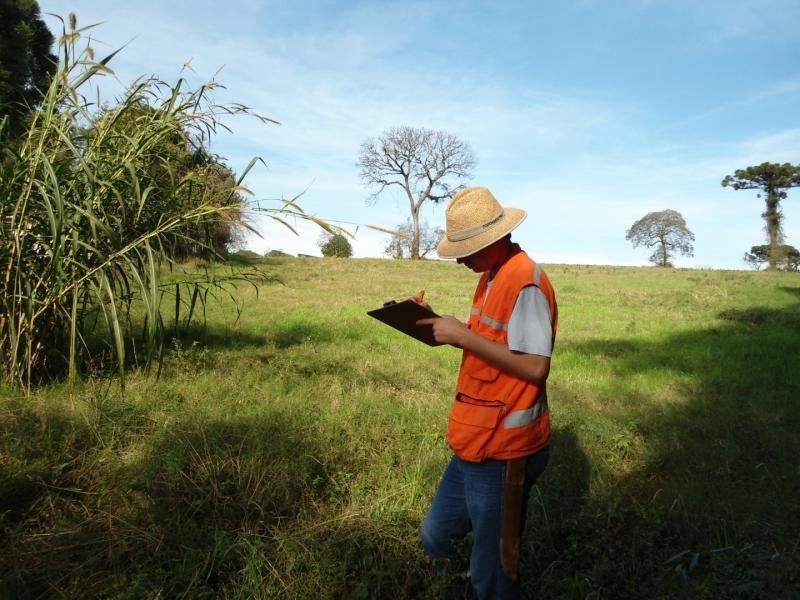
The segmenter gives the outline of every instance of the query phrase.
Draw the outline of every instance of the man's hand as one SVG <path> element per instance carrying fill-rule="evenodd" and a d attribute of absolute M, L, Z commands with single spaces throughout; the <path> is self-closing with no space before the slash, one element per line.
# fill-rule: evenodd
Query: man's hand
<path fill-rule="evenodd" d="M 421 319 L 416 322 L 417 325 L 432 325 L 434 337 L 437 342 L 453 345 L 457 347 L 462 347 L 465 336 L 469 334 L 469 330 L 465 324 L 453 316 L 446 315 L 436 318 Z"/>
<path fill-rule="evenodd" d="M 463 323 L 452 316 L 447 315 L 437 318 L 430 318 L 418 320 L 416 325 L 432 325 L 435 341 L 466 349 L 502 371 L 532 382 L 542 383 L 547 379 L 550 368 L 550 357 L 532 354 L 513 352 L 505 345 L 483 337 L 470 329 Z"/>
<path fill-rule="evenodd" d="M 410 298 L 408 299 L 422 306 L 428 310 L 433 311 L 431 307 L 425 300 L 425 289 L 420 290 L 416 296 Z"/>

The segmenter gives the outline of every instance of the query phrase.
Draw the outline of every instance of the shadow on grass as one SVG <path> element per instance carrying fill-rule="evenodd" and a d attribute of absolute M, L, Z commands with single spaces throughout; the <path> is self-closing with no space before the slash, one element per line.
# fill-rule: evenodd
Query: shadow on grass
<path fill-rule="evenodd" d="M 168 330 L 165 339 L 161 368 L 168 371 L 176 366 L 178 371 L 198 371 L 214 369 L 218 362 L 216 352 L 221 351 L 260 348 L 282 351 L 307 344 L 352 343 L 363 338 L 362 330 L 352 325 L 330 325 L 299 319 L 273 323 L 264 333 L 255 333 L 234 327 L 196 324 Z M 83 370 L 97 377 L 115 377 L 118 372 L 115 349 L 108 345 L 107 341 L 98 335 L 92 342 L 92 365 L 84 365 Z M 145 348 L 139 336 L 125 338 L 126 373 L 145 366 Z M 159 367 L 157 358 L 150 366 L 155 371 Z"/>
<path fill-rule="evenodd" d="M 786 292 L 792 295 L 796 296 L 797 300 L 800 301 L 800 285 L 793 287 L 788 286 L 784 286 L 780 287 L 781 290 Z"/>
<path fill-rule="evenodd" d="M 417 518 L 404 514 L 378 520 L 357 515 L 339 522 L 323 523 L 312 532 L 301 532 L 287 545 L 294 545 L 292 560 L 302 557 L 294 581 L 288 582 L 280 596 L 302 598 L 314 596 L 333 599 L 346 598 L 408 598 L 421 599 L 456 598 L 445 594 L 447 579 L 438 575 L 424 556 L 416 540 L 409 542 L 406 532 L 418 530 Z M 314 584 L 310 586 L 302 579 L 314 579 Z"/>
<path fill-rule="evenodd" d="M 341 491 L 334 489 L 337 471 L 346 467 L 347 451 L 318 447 L 300 423 L 279 414 L 207 422 L 193 421 L 175 423 L 162 430 L 154 430 L 138 444 L 120 444 L 119 451 L 131 455 L 108 466 L 103 456 L 122 434 L 123 424 L 102 416 L 94 423 L 52 415 L 44 424 L 42 418 L 20 405 L 15 412 L 14 435 L 3 435 L 1 451 L 19 465 L 29 465 L 25 473 L 2 467 L 0 537 L 4 549 L 0 557 L 0 596 L 17 598 L 58 597 L 223 597 L 249 589 L 258 597 L 270 589 L 280 596 L 282 584 L 300 576 L 293 584 L 308 593 L 302 577 L 320 569 L 331 571 L 332 585 L 341 590 L 362 588 L 367 591 L 419 585 L 417 569 L 407 570 L 419 557 L 419 552 L 396 543 L 394 536 L 359 527 L 327 526 L 291 535 L 321 520 L 313 514 Z M 308 565 L 290 565 L 299 556 L 286 549 L 288 539 L 307 544 L 317 535 L 325 537 L 322 547 L 304 550 L 312 560 Z M 255 576 L 248 586 L 243 580 L 248 573 Z"/>
<path fill-rule="evenodd" d="M 539 597 L 538 584 L 544 577 L 551 580 L 562 580 L 570 577 L 575 568 L 574 557 L 581 554 L 575 530 L 579 527 L 579 517 L 587 511 L 591 503 L 589 495 L 590 462 L 581 447 L 576 433 L 570 428 L 554 428 L 552 432 L 549 463 L 543 475 L 532 490 L 520 561 L 523 589 L 527 591 L 526 597 Z"/>
<path fill-rule="evenodd" d="M 169 331 L 166 336 L 168 346 L 177 344 L 184 345 L 198 344 L 205 347 L 222 349 L 237 348 L 249 346 L 263 346 L 266 342 L 265 335 L 260 335 L 234 328 L 222 326 L 211 326 L 193 325 L 189 327 L 183 327 L 177 331 L 173 330 Z"/>
<path fill-rule="evenodd" d="M 333 329 L 324 327 L 320 325 L 307 322 L 295 321 L 283 325 L 270 333 L 270 343 L 280 349 L 285 349 L 294 346 L 309 342 L 324 343 L 334 341 L 336 332 Z"/>
<path fill-rule="evenodd" d="M 350 449 L 319 445 L 313 424 L 277 413 L 267 416 L 155 424 L 135 408 L 122 402 L 106 406 L 91 420 L 56 413 L 45 418 L 20 404 L 1 425 L 0 498 L 0 597 L 214 597 L 240 595 L 293 596 L 324 589 L 323 597 L 430 597 L 433 578 L 419 548 L 404 541 L 419 523 L 401 516 L 381 531 L 367 518 L 336 525 L 314 515 L 330 501 L 338 469 L 346 469 Z M 685 382 L 673 389 L 680 402 L 665 404 L 652 399 L 631 408 L 632 427 L 646 443 L 645 463 L 607 486 L 613 491 L 602 497 L 589 494 L 591 469 L 576 430 L 555 428 L 551 462 L 532 498 L 523 555 L 526 591 L 532 598 L 680 598 L 688 588 L 695 598 L 742 597 L 791 597 L 798 590 L 797 539 L 800 491 L 797 470 L 800 387 L 800 305 L 781 310 L 765 307 L 720 313 L 720 323 L 706 329 L 678 333 L 658 342 L 629 338 L 573 345 L 575 351 L 600 358 L 619 379 L 622 393 L 637 394 L 627 383 L 642 373 L 658 372 Z M 259 336 L 211 330 L 202 347 L 271 346 L 283 351 L 309 342 L 333 342 L 350 333 L 298 320 Z M 341 361 L 308 366 L 308 375 L 341 369 Z M 150 432 L 134 444 L 128 430 Z"/>
<path fill-rule="evenodd" d="M 607 485 L 611 493 L 582 503 L 563 498 L 556 481 L 543 484 L 543 500 L 551 533 L 549 539 L 533 542 L 536 572 L 540 573 L 536 597 L 677 597 L 689 590 L 695 598 L 730 597 L 791 597 L 800 591 L 798 532 L 800 528 L 800 473 L 797 466 L 800 446 L 800 304 L 781 309 L 766 307 L 722 311 L 718 324 L 702 329 L 677 333 L 657 342 L 632 338 L 575 344 L 571 351 L 600 358 L 619 380 L 618 390 L 633 403 L 627 412 L 635 435 L 644 441 L 644 464 Z M 675 377 L 671 402 L 642 397 L 634 382 L 643 372 Z M 563 435 L 553 443 L 555 457 L 559 444 L 576 445 Z M 544 509 L 533 507 L 534 513 L 544 520 Z"/>
<path fill-rule="evenodd" d="M 71 469 L 79 457 L 91 449 L 96 441 L 91 426 L 67 415 L 54 411 L 35 412 L 27 407 L 24 398 L 9 400 L 5 403 L 0 431 L 0 542 L 5 549 L 9 533 L 31 516 L 31 510 L 47 496 L 52 486 L 57 485 L 62 473 Z"/>
<path fill-rule="evenodd" d="M 255 334 L 234 328 L 204 326 L 194 326 L 171 334 L 171 338 L 183 342 L 196 342 L 213 349 L 218 348 L 234 348 L 246 346 L 273 346 L 281 350 L 308 343 L 326 343 L 346 341 L 356 341 L 362 338 L 360 330 L 352 326 L 340 326 L 301 319 L 287 320 L 270 324 L 264 334 Z"/>

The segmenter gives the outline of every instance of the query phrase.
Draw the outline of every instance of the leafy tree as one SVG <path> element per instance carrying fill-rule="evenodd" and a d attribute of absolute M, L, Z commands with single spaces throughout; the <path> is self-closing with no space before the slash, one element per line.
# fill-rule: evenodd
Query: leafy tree
<path fill-rule="evenodd" d="M 800 270 L 800 251 L 791 245 L 784 244 L 778 247 L 777 253 L 771 251 L 770 245 L 759 245 L 751 247 L 750 253 L 745 253 L 743 260 L 753 268 L 758 269 L 765 263 L 769 263 L 772 256 L 775 262 L 776 268 L 789 271 L 796 271 Z"/>
<path fill-rule="evenodd" d="M 352 256 L 352 247 L 348 240 L 342 233 L 337 233 L 323 232 L 320 237 L 319 244 L 323 256 L 328 257 L 348 258 Z"/>
<path fill-rule="evenodd" d="M 397 227 L 397 235 L 391 239 L 384 249 L 384 254 L 392 258 L 399 259 L 406 258 L 411 256 L 411 247 L 413 236 L 413 228 L 411 220 L 409 218 L 405 223 Z M 445 233 L 443 229 L 435 226 L 432 230 L 427 223 L 423 222 L 420 227 L 419 254 L 420 258 L 424 258 L 435 249 Z"/>
<path fill-rule="evenodd" d="M 764 194 L 766 209 L 762 216 L 765 220 L 768 244 L 770 249 L 769 268 L 777 268 L 780 255 L 780 250 L 784 237 L 782 229 L 783 214 L 780 210 L 780 202 L 786 198 L 788 189 L 800 186 L 800 165 L 796 166 L 789 163 L 780 164 L 765 162 L 757 166 L 753 166 L 735 171 L 734 175 L 727 175 L 720 184 L 724 187 L 731 187 L 736 190 L 745 189 L 753 189 L 762 190 L 758 197 Z"/>
<path fill-rule="evenodd" d="M 182 224 L 180 231 L 166 251 L 173 258 L 181 259 L 193 256 L 208 258 L 213 254 L 224 255 L 243 241 L 243 216 L 245 200 L 237 190 L 235 174 L 219 157 L 208 152 L 204 144 L 203 130 L 186 128 L 175 122 L 176 116 L 170 114 L 163 108 L 156 108 L 141 100 L 135 105 L 119 105 L 105 111 L 99 119 L 81 132 L 85 146 L 92 145 L 103 147 L 107 155 L 99 166 L 114 166 L 128 139 L 135 137 L 144 129 L 168 129 L 161 142 L 161 152 L 139 168 L 154 184 L 149 191 L 148 200 L 136 214 L 136 228 L 143 230 L 155 226 L 165 213 L 177 206 L 188 210 L 202 204 L 228 208 L 223 212 L 209 214 L 206 218 Z M 123 209 L 122 204 L 112 202 L 105 210 L 117 212 Z"/>
<path fill-rule="evenodd" d="M 187 149 L 193 158 L 190 170 L 182 176 L 192 183 L 185 188 L 183 198 L 186 206 L 191 207 L 203 202 L 219 207 L 230 207 L 226 212 L 198 222 L 186 228 L 187 238 L 203 240 L 203 244 L 183 244 L 176 249 L 179 256 L 205 256 L 212 253 L 222 255 L 242 245 L 244 240 L 244 212 L 246 203 L 244 197 L 238 192 L 235 173 L 223 162 L 221 157 L 208 153 L 201 147 L 195 150 Z"/>
<path fill-rule="evenodd" d="M 635 222 L 627 232 L 626 237 L 636 247 L 643 245 L 648 248 L 655 248 L 649 260 L 659 266 L 671 266 L 671 259 L 675 252 L 692 257 L 694 235 L 688 228 L 682 215 L 676 211 L 669 209 L 663 211 L 651 212 Z"/>
<path fill-rule="evenodd" d="M 35 0 L 0 0 L 0 119 L 8 116 L 10 133 L 15 134 L 22 130 L 25 116 L 31 108 L 39 103 L 56 69 L 57 57 L 50 52 L 54 41 L 53 36 L 41 19 L 39 6 Z"/>
<path fill-rule="evenodd" d="M 461 181 L 470 177 L 476 162 L 472 151 L 466 143 L 449 133 L 413 127 L 396 127 L 383 132 L 377 139 L 368 139 L 362 144 L 358 161 L 362 182 L 375 189 L 370 196 L 373 203 L 386 188 L 396 186 L 402 189 L 409 203 L 411 222 L 410 259 L 420 259 L 420 228 L 419 215 L 421 206 L 428 200 L 434 203 L 449 199 L 463 186 Z"/>

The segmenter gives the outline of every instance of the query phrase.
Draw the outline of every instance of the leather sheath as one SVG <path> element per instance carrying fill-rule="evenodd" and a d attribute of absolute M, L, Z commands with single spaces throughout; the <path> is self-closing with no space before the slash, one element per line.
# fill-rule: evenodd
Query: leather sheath
<path fill-rule="evenodd" d="M 523 490 L 524 486 L 527 457 L 507 460 L 504 487 L 504 500 L 500 543 L 501 557 L 501 564 L 504 571 L 512 580 L 517 581 L 518 577 L 518 567 L 520 552 Z"/>

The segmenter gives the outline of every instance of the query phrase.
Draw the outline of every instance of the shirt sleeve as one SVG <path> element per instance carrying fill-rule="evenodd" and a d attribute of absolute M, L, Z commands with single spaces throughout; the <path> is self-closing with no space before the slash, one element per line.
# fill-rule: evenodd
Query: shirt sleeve
<path fill-rule="evenodd" d="M 509 322 L 508 331 L 508 348 L 513 351 L 550 357 L 552 353 L 553 340 L 550 308 L 546 298 L 538 287 L 531 285 L 523 288 L 519 294 Z"/>

